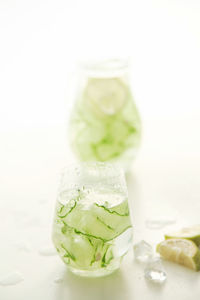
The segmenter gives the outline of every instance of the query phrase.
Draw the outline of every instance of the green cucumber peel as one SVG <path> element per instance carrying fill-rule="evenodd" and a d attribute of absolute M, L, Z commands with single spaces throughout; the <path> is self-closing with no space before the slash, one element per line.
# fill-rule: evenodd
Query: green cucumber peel
<path fill-rule="evenodd" d="M 58 213 L 60 213 L 57 215 L 61 218 L 65 218 L 68 214 L 70 214 L 72 210 L 76 207 L 77 203 L 76 200 L 74 204 L 65 215 L 59 215 L 62 211 L 65 206 L 63 205 Z"/>
<path fill-rule="evenodd" d="M 115 214 L 122 217 L 129 216 L 129 210 L 127 213 L 123 214 L 121 214 L 113 210 L 113 211 L 109 209 L 103 205 L 98 205 L 100 204 L 95 203 L 96 206 L 100 208 L 104 208 L 103 209 L 111 214 Z"/>
<path fill-rule="evenodd" d="M 74 261 L 76 261 L 76 259 L 74 255 L 69 252 L 63 244 L 61 244 L 61 247 L 65 250 L 66 254 L 63 256 L 66 257 L 70 258 Z"/>
<path fill-rule="evenodd" d="M 92 264 L 96 262 L 96 255 L 98 247 L 97 245 L 95 248 L 95 249 L 94 253 L 93 258 L 91 261 L 90 266 L 92 266 Z"/>
<path fill-rule="evenodd" d="M 70 226 L 66 223 L 65 222 L 64 220 L 63 223 L 67 228 L 70 228 L 68 229 L 73 230 L 76 234 L 83 235 L 89 238 L 92 238 L 103 241 L 103 243 L 105 243 L 113 240 L 125 232 L 128 229 L 133 227 L 131 225 L 127 226 L 124 230 L 115 236 L 111 239 L 104 239 L 100 237 L 96 236 L 86 233 L 80 231 L 75 228 Z"/>
<path fill-rule="evenodd" d="M 107 266 L 108 265 L 114 257 L 113 254 L 112 252 L 110 257 L 106 262 Z"/>
<path fill-rule="evenodd" d="M 94 247 L 94 246 L 90 238 L 88 238 L 88 240 L 92 247 Z"/>
<path fill-rule="evenodd" d="M 97 216 L 97 220 L 102 224 L 108 228 L 110 230 L 115 231 L 115 229 L 110 226 L 103 221 Z"/>
<path fill-rule="evenodd" d="M 102 262 L 101 265 L 102 267 L 106 267 L 107 265 L 106 259 L 106 255 L 110 246 L 111 245 L 107 245 L 107 247 L 102 258 Z"/>
<path fill-rule="evenodd" d="M 72 145 L 75 151 L 80 158 L 87 161 L 93 159 L 100 161 L 106 161 L 112 159 L 116 159 L 126 152 L 126 150 L 132 147 L 137 147 L 139 144 L 141 127 L 140 129 L 140 120 L 137 111 L 131 99 L 127 101 L 127 105 L 114 115 L 106 115 L 99 117 L 92 111 L 84 106 L 80 100 L 74 112 L 74 116 L 71 121 L 72 128 L 75 127 L 73 130 L 74 134 L 72 140 Z M 87 130 L 88 134 L 81 142 L 80 136 L 84 135 Z M 93 137 L 95 131 L 96 131 L 100 138 Z M 132 117 L 130 117 L 130 111 L 132 111 Z M 93 129 L 89 134 L 91 128 Z"/>

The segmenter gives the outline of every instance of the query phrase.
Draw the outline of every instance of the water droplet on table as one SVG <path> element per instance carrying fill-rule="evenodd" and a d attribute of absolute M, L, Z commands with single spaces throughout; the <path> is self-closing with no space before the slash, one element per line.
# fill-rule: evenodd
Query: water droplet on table
<path fill-rule="evenodd" d="M 133 250 L 134 248 L 134 253 L 135 259 L 139 262 L 147 262 L 152 258 L 153 254 L 152 246 L 143 240 L 138 243 L 134 245 Z"/>
<path fill-rule="evenodd" d="M 57 253 L 56 249 L 50 246 L 51 247 L 44 247 L 40 248 L 39 253 L 40 255 L 45 256 L 53 256 L 57 254 Z"/>
<path fill-rule="evenodd" d="M 54 281 L 55 283 L 59 283 L 63 282 L 63 277 L 59 277 L 59 276 L 55 278 Z"/>
<path fill-rule="evenodd" d="M 20 251 L 26 252 L 27 253 L 31 252 L 31 248 L 29 244 L 25 242 L 20 242 L 16 244 L 17 249 Z"/>
<path fill-rule="evenodd" d="M 22 274 L 17 271 L 15 271 L 11 273 L 6 275 L 5 277 L 0 278 L 0 285 L 3 286 L 15 285 L 19 283 L 25 279 L 23 278 Z"/>
<path fill-rule="evenodd" d="M 166 273 L 163 266 L 162 265 L 160 258 L 153 258 L 148 264 L 144 271 L 144 275 L 146 279 L 152 282 L 161 284 L 164 283 L 167 277 Z"/>
<path fill-rule="evenodd" d="M 156 218 L 158 219 L 147 219 L 145 222 L 146 227 L 150 229 L 161 229 L 165 227 L 166 226 L 176 223 L 176 220 L 174 219 Z"/>

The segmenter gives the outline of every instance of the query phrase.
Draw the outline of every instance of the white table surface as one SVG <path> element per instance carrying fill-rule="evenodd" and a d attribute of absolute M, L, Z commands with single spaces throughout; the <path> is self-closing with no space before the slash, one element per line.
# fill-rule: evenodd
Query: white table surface
<path fill-rule="evenodd" d="M 17 129 L 1 133 L 0 179 L 1 183 L 0 194 L 0 278 L 14 270 L 23 274 L 25 280 L 14 286 L 0 287 L 0 300 L 34 300 L 38 299 L 59 300 L 101 300 L 130 300 L 134 299 L 185 300 L 191 299 L 196 300 L 200 299 L 200 274 L 173 263 L 163 262 L 167 273 L 167 281 L 161 286 L 149 283 L 143 277 L 143 266 L 135 262 L 131 250 L 122 263 L 120 270 L 108 277 L 93 279 L 80 278 L 69 273 L 60 258 L 56 256 L 40 256 L 39 251 L 42 247 L 51 245 L 51 227 L 60 168 L 69 160 L 64 125 L 22 130 Z M 199 223 L 200 201 L 200 157 L 199 124 L 197 120 L 179 120 L 171 121 L 144 121 L 144 139 L 142 148 L 131 172 L 127 177 L 134 227 L 134 243 L 144 239 L 154 246 L 163 238 L 163 233 L 172 229 Z M 175 219 L 177 223 L 158 230 L 151 230 L 145 227 L 145 220 L 149 218 L 155 218 L 161 216 Z M 30 252 L 26 252 L 17 248 L 18 243 L 24 243 L 30 245 Z M 53 281 L 59 276 L 63 276 L 64 280 L 60 284 Z"/>
<path fill-rule="evenodd" d="M 51 245 L 51 227 L 60 170 L 71 157 L 67 149 L 66 128 L 64 121 L 72 104 L 70 95 L 74 76 L 74 65 L 80 58 L 129 56 L 132 61 L 132 85 L 135 98 L 143 117 L 144 131 L 143 144 L 140 153 L 127 178 L 134 226 L 134 243 L 144 239 L 154 246 L 162 240 L 164 232 L 187 225 L 199 223 L 200 201 L 200 88 L 200 33 L 200 0 L 142 0 L 138 1 L 126 0 L 72 0 L 0 0 L 0 279 L 11 272 L 18 271 L 24 276 L 24 281 L 14 286 L 0 287 L 0 300 L 149 300 L 200 300 L 200 274 L 168 262 L 164 263 L 168 277 L 166 283 L 162 286 L 150 284 L 143 278 L 143 267 L 135 262 L 131 251 L 125 258 L 119 271 L 107 278 L 91 279 L 78 278 L 66 271 L 66 267 L 57 256 L 41 256 L 38 251 L 45 245 Z M 151 230 L 145 227 L 145 219 L 158 217 L 175 218 L 176 223 L 159 230 Z M 30 245 L 30 252 L 21 251 L 17 245 L 24 243 Z M 53 282 L 59 274 L 63 274 L 64 280 L 61 284 Z"/>

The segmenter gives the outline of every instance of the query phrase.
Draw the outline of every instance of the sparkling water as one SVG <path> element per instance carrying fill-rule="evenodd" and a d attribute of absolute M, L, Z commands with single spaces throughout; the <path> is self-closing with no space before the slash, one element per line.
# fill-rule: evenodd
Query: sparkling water
<path fill-rule="evenodd" d="M 53 228 L 53 242 L 58 252 L 62 259 L 74 273 L 85 276 L 101 276 L 112 272 L 119 267 L 121 259 L 128 251 L 132 243 L 132 228 L 127 197 L 127 192 L 123 174 L 117 168 L 110 165 L 109 166 L 99 163 L 93 164 L 84 164 L 84 171 L 82 167 L 78 170 L 79 184 L 74 184 L 74 189 L 68 190 L 62 179 L 61 188 L 59 193 L 57 202 Z M 73 174 L 68 172 L 69 180 L 73 182 Z M 67 179 L 67 186 L 70 184 Z"/>
<path fill-rule="evenodd" d="M 140 144 L 141 134 L 141 123 L 137 109 L 133 100 L 127 76 L 122 67 L 117 77 L 107 73 L 107 63 L 104 67 L 105 72 L 104 76 L 96 74 L 97 69 L 95 66 L 95 74 L 86 74 L 80 87 L 71 117 L 70 126 L 70 137 L 72 149 L 77 157 L 82 161 L 107 161 L 116 162 L 122 165 L 125 169 L 129 169 L 130 163 L 135 157 Z"/>

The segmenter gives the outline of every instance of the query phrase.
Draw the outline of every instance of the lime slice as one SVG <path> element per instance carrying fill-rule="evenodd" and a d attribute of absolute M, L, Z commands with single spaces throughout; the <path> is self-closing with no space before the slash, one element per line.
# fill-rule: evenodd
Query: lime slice
<path fill-rule="evenodd" d="M 99 115 L 113 115 L 120 111 L 126 102 L 128 95 L 129 90 L 127 86 L 118 78 L 93 78 L 89 79 L 84 92 L 84 98 L 87 103 L 92 109 L 92 110 Z"/>
<path fill-rule="evenodd" d="M 182 228 L 182 229 L 176 232 L 173 232 L 165 235 L 165 239 L 180 238 L 188 239 L 193 241 L 197 246 L 200 246 L 200 225 L 194 225 L 194 226 L 186 228 Z"/>
<path fill-rule="evenodd" d="M 193 242 L 189 240 L 185 239 L 168 239 L 158 244 L 156 250 L 161 256 L 170 261 L 172 261 L 185 266 L 192 269 L 196 271 L 200 270 L 200 251 L 196 244 Z"/>

